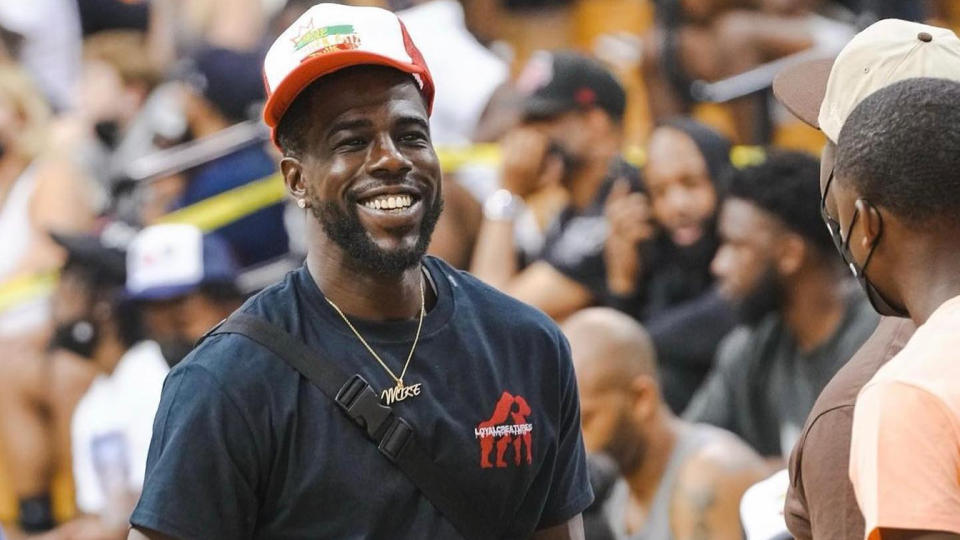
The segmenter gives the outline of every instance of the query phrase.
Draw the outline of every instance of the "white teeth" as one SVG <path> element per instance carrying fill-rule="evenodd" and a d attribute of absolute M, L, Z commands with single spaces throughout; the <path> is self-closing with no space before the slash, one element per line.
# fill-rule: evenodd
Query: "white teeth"
<path fill-rule="evenodd" d="M 400 195 L 383 195 L 368 200 L 362 203 L 367 208 L 380 210 L 403 209 L 412 206 L 413 202 L 413 198 L 409 195 L 402 194 Z"/>

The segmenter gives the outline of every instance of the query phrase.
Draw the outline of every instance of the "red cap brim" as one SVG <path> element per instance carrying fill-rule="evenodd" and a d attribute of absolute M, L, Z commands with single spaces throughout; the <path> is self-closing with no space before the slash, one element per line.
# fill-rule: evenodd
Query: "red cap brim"
<path fill-rule="evenodd" d="M 799 63 L 784 69 L 775 76 L 773 83 L 773 91 L 775 96 L 790 112 L 809 125 L 819 129 L 818 119 L 821 106 L 826 92 L 827 82 L 834 62 L 834 58 L 813 60 Z"/>
<path fill-rule="evenodd" d="M 264 107 L 263 116 L 265 123 L 271 128 L 273 141 L 276 142 L 276 127 L 283 115 L 302 90 L 319 78 L 345 68 L 360 65 L 380 65 L 394 68 L 406 73 L 419 76 L 422 83 L 421 91 L 427 103 L 428 114 L 431 113 L 434 93 L 433 81 L 428 71 L 422 67 L 365 51 L 347 50 L 314 56 L 304 61 L 285 77 L 268 97 Z"/>

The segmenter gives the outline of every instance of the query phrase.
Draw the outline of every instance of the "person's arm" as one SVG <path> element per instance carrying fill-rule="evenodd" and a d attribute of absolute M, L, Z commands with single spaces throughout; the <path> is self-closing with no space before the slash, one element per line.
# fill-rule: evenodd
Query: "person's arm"
<path fill-rule="evenodd" d="M 30 235 L 31 239 L 30 249 L 15 273 L 26 273 L 46 270 L 60 266 L 64 258 L 63 250 L 49 237 L 49 232 L 74 233 L 88 232 L 94 224 L 95 211 L 93 198 L 90 194 L 94 187 L 91 180 L 83 175 L 65 160 L 44 160 L 37 163 L 35 190 L 31 198 L 29 210 L 30 220 L 30 230 L 21 233 Z"/>
<path fill-rule="evenodd" d="M 740 519 L 740 502 L 744 493 L 750 486 L 763 479 L 767 471 L 761 458 L 743 443 L 730 437 L 730 441 L 722 440 L 709 444 L 688 460 L 678 478 L 671 502 L 671 527 L 677 540 L 709 539 L 714 540 L 739 540 L 743 537 Z"/>
<path fill-rule="evenodd" d="M 556 320 L 562 320 L 576 311 L 589 306 L 593 301 L 594 297 L 588 288 L 563 274 L 547 262 L 539 261 L 531 265 L 518 275 L 502 290 L 506 293 L 521 301 L 538 308 Z"/>
<path fill-rule="evenodd" d="M 920 387 L 898 381 L 882 381 L 866 386 L 855 404 L 850 454 L 850 477 L 860 509 L 864 516 L 866 536 L 872 540 L 892 538 L 956 538 L 960 533 L 960 486 L 957 481 L 957 472 L 960 468 L 960 455 L 957 451 L 960 424 L 947 406 L 938 396 Z"/>
<path fill-rule="evenodd" d="M 533 540 L 584 540 L 585 536 L 583 526 L 582 518 L 580 514 L 566 522 L 558 525 L 537 531 L 533 535 Z"/>
<path fill-rule="evenodd" d="M 480 206 L 471 194 L 452 175 L 445 175 L 443 180 L 444 210 L 440 217 L 431 240 L 428 253 L 443 259 L 456 268 L 467 269 L 475 246 L 482 216 Z"/>
<path fill-rule="evenodd" d="M 643 269 L 639 246 L 653 237 L 656 230 L 647 198 L 643 193 L 635 192 L 631 194 L 629 182 L 621 180 L 614 185 L 605 204 L 605 214 L 608 224 L 608 233 L 604 246 L 604 259 L 606 271 L 607 287 L 610 294 L 619 297 L 631 296 L 636 293 Z"/>
<path fill-rule="evenodd" d="M 548 159 L 549 139 L 534 129 L 521 127 L 509 132 L 501 142 L 502 162 L 500 173 L 501 189 L 492 195 L 484 204 L 484 217 L 478 235 L 470 272 L 488 284 L 505 291 L 517 274 L 516 249 L 514 241 L 514 226 L 522 208 L 524 199 L 544 187 L 558 184 L 563 172 L 562 160 L 558 157 Z"/>

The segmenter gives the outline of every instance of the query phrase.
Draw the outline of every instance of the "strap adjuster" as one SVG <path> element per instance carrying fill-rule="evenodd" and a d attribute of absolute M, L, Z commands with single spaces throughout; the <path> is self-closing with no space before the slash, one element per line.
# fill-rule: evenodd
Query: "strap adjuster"
<path fill-rule="evenodd" d="M 378 445 L 380 451 L 391 463 L 395 463 L 413 434 L 413 429 L 405 419 L 398 417 L 393 417 Z"/>
<path fill-rule="evenodd" d="M 340 407 L 361 427 L 365 429 L 368 435 L 374 440 L 378 440 L 378 433 L 386 421 L 392 417 L 392 412 L 390 408 L 382 405 L 373 389 L 361 375 L 355 374 L 347 380 L 337 393 L 335 400 Z"/>

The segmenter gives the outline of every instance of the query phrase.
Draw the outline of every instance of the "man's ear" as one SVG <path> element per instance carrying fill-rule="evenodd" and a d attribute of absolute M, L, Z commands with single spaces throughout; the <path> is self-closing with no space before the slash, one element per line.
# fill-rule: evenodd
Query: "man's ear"
<path fill-rule="evenodd" d="M 808 248 L 807 244 L 804 238 L 799 235 L 791 232 L 786 234 L 779 244 L 778 256 L 776 263 L 778 272 L 783 276 L 789 276 L 797 272 L 801 267 L 807 254 Z"/>
<path fill-rule="evenodd" d="M 645 420 L 656 414 L 659 408 L 658 406 L 661 398 L 657 382 L 652 376 L 646 375 L 639 375 L 632 380 L 630 386 L 630 391 L 631 395 L 634 400 L 633 409 L 635 414 L 640 418 Z"/>
<path fill-rule="evenodd" d="M 882 218 L 877 208 L 864 199 L 858 199 L 855 204 L 860 216 L 863 235 L 861 242 L 863 249 L 867 250 L 873 246 L 877 241 L 881 233 L 882 225 Z"/>
<path fill-rule="evenodd" d="M 303 199 L 307 196 L 305 181 L 303 174 L 303 166 L 301 162 L 298 158 L 290 156 L 286 156 L 281 159 L 279 166 L 288 192 L 295 200 Z"/>

